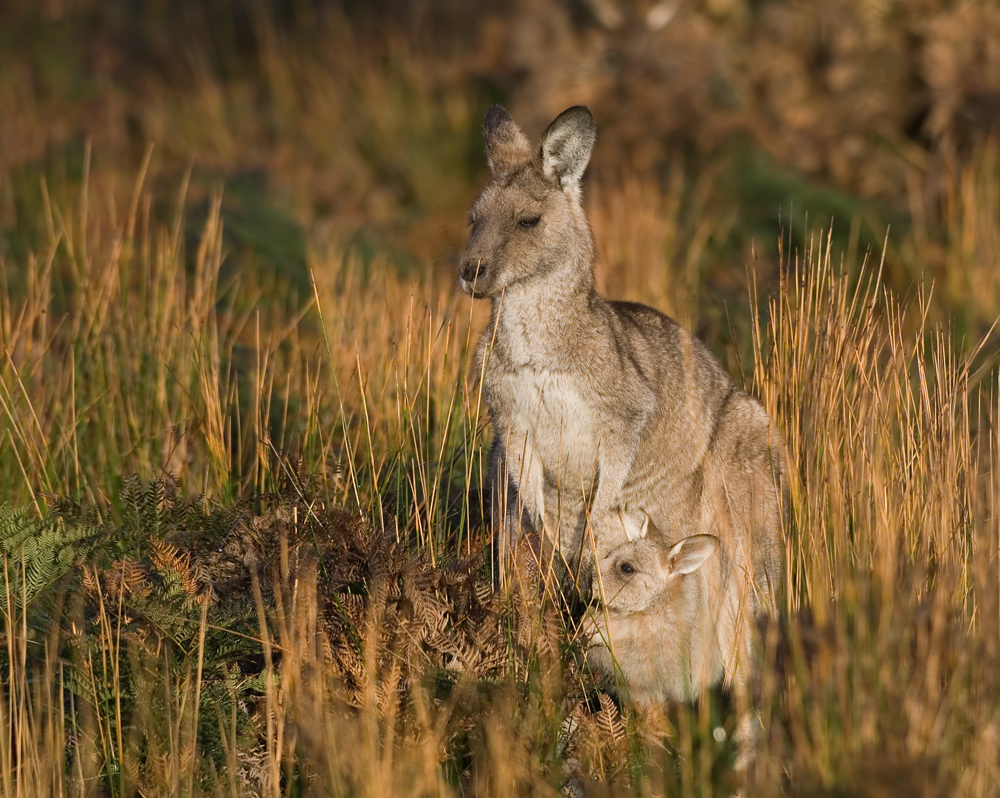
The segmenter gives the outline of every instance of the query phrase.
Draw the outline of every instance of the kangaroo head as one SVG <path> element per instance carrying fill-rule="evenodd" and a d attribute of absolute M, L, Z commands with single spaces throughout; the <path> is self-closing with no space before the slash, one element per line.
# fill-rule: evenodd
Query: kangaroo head
<path fill-rule="evenodd" d="M 589 110 L 579 105 L 566 110 L 549 125 L 538 148 L 534 153 L 526 137 L 501 106 L 493 106 L 484 119 L 486 150 L 492 178 L 475 202 L 468 216 L 473 231 L 460 265 L 461 289 L 475 297 L 497 297 L 510 286 L 534 281 L 556 271 L 567 270 L 583 285 L 592 285 L 594 249 L 591 232 L 580 202 L 580 180 L 588 164 L 597 132 Z"/>
<path fill-rule="evenodd" d="M 627 615 L 646 611 L 655 604 L 674 610 L 684 611 L 677 603 L 682 602 L 681 578 L 697 571 L 718 548 L 720 539 L 713 535 L 700 534 L 684 538 L 669 548 L 662 542 L 645 537 L 646 524 L 633 524 L 631 529 L 626 519 L 626 528 L 630 539 L 601 558 L 593 589 L 594 596 L 603 596 L 604 606 L 615 615 Z M 641 529 L 642 535 L 633 536 L 634 529 Z"/>

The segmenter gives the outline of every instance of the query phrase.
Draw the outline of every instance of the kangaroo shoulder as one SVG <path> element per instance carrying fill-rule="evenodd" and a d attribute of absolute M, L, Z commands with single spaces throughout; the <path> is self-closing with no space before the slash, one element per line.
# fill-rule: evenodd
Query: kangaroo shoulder
<path fill-rule="evenodd" d="M 655 308 L 641 303 L 628 301 L 607 301 L 607 307 L 612 317 L 624 328 L 642 332 L 650 336 L 675 335 L 680 328 L 679 324 L 673 319 Z"/>
<path fill-rule="evenodd" d="M 705 344 L 671 317 L 649 306 L 632 302 L 609 302 L 615 321 L 614 329 L 617 335 L 629 340 L 634 347 L 644 350 L 677 380 L 685 373 L 708 395 L 727 394 L 733 386 L 730 376 Z"/>

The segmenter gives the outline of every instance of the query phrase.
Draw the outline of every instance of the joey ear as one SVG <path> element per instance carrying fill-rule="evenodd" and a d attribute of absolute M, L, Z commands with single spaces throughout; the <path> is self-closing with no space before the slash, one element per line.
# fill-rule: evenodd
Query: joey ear
<path fill-rule="evenodd" d="M 562 112 L 549 126 L 543 136 L 541 150 L 543 172 L 546 178 L 556 181 L 561 189 L 565 191 L 573 190 L 578 184 L 589 162 L 596 135 L 596 127 L 590 111 L 584 106 L 574 106 Z"/>
<path fill-rule="evenodd" d="M 645 538 L 648 532 L 649 518 L 644 512 L 640 511 L 636 514 L 632 513 L 620 516 L 629 542 Z"/>
<path fill-rule="evenodd" d="M 503 107 L 499 105 L 495 105 L 490 108 L 485 117 L 483 127 L 488 162 L 491 170 L 495 175 L 502 174 L 531 159 L 531 148 L 528 140 Z"/>
<path fill-rule="evenodd" d="M 719 545 L 719 538 L 713 535 L 700 534 L 684 538 L 672 547 L 667 557 L 667 573 L 686 574 L 694 572 L 715 552 Z"/>

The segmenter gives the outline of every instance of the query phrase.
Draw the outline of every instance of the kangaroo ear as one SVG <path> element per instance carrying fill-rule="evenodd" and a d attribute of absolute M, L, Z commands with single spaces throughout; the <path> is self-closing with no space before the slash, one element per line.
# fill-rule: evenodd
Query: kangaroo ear
<path fill-rule="evenodd" d="M 496 175 L 508 172 L 531 158 L 531 147 L 526 137 L 501 105 L 493 105 L 485 116 L 483 128 L 488 161 L 491 171 Z"/>
<path fill-rule="evenodd" d="M 649 517 L 644 512 L 640 511 L 636 514 L 630 514 L 621 516 L 622 521 L 628 540 L 633 541 L 645 538 L 648 532 Z"/>
<path fill-rule="evenodd" d="M 669 573 L 682 574 L 689 574 L 696 570 L 715 552 L 719 545 L 719 538 L 713 535 L 706 535 L 702 534 L 684 538 L 672 547 L 667 558 L 667 569 Z"/>
<path fill-rule="evenodd" d="M 576 187 L 588 164 L 596 136 L 596 127 L 590 111 L 585 106 L 574 106 L 564 111 L 551 123 L 543 136 L 541 150 L 543 172 L 546 178 L 556 181 L 562 190 L 569 191 Z"/>

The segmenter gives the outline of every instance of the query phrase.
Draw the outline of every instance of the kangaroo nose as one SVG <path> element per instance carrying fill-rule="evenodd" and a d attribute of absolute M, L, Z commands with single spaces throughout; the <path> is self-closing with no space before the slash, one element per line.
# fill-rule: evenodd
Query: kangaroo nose
<path fill-rule="evenodd" d="M 480 259 L 474 260 L 469 260 L 463 263 L 461 268 L 460 275 L 463 282 L 471 285 L 475 282 L 483 278 L 487 270 L 487 265 Z"/>

